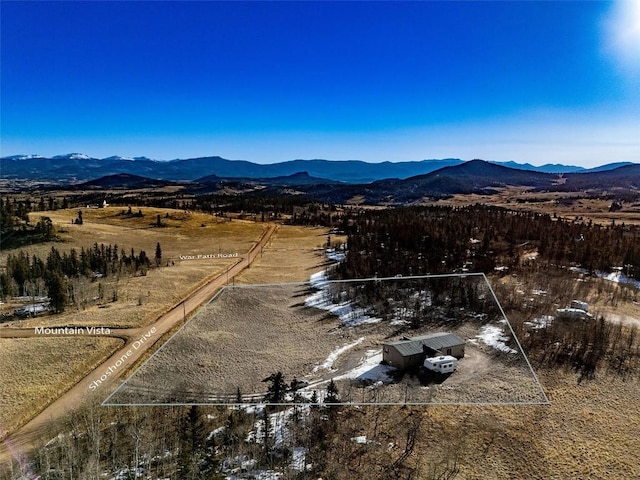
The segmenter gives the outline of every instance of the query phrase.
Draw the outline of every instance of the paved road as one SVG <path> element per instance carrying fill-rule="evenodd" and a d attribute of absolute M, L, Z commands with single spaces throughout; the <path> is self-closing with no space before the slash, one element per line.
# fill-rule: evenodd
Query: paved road
<path fill-rule="evenodd" d="M 126 344 L 49 405 L 31 420 L 9 437 L 0 437 L 0 466 L 11 456 L 33 449 L 36 443 L 43 439 L 48 424 L 75 409 L 89 399 L 104 400 L 113 389 L 112 387 L 123 373 L 168 331 L 184 320 L 184 316 L 194 312 L 204 303 L 211 299 L 216 292 L 251 264 L 262 250 L 278 227 L 269 223 L 257 243 L 240 259 L 226 271 L 195 291 L 150 325 L 144 327 L 131 329 L 113 329 L 110 336 L 124 339 Z M 34 329 L 8 329 L 0 329 L 0 337 L 19 337 L 24 338 L 36 336 Z M 104 378 L 105 372 L 124 356 L 125 361 L 109 376 Z M 93 390 L 93 386 L 99 383 Z"/>

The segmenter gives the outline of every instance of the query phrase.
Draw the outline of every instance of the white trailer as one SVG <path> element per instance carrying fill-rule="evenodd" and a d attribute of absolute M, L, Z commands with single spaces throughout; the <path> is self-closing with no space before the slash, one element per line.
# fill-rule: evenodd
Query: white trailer
<path fill-rule="evenodd" d="M 570 308 L 579 309 L 584 311 L 587 312 L 589 311 L 589 306 L 586 302 L 578 300 L 572 300 L 570 306 Z"/>
<path fill-rule="evenodd" d="M 454 372 L 457 368 L 458 361 L 455 357 L 446 355 L 448 356 L 442 356 L 436 357 L 426 358 L 424 362 L 424 366 L 426 369 L 440 373 L 449 373 Z"/>

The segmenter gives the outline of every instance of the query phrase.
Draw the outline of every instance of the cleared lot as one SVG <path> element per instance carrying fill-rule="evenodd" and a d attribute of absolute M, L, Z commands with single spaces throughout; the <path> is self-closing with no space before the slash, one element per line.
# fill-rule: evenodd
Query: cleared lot
<path fill-rule="evenodd" d="M 381 310 L 379 321 L 371 310 L 365 314 L 343 302 L 336 313 L 310 305 L 310 300 L 319 290 L 308 284 L 227 288 L 202 310 L 114 393 L 105 404 L 205 403 L 234 403 L 239 392 L 245 402 L 263 400 L 269 384 L 262 380 L 277 372 L 282 372 L 287 383 L 295 378 L 310 384 L 302 390 L 309 397 L 313 390 L 323 391 L 331 378 L 337 383 L 343 402 L 370 403 L 540 403 L 546 400 L 522 353 L 503 344 L 506 352 L 486 343 L 485 327 L 496 320 L 485 315 L 455 312 L 447 314 L 448 309 L 434 306 L 430 313 L 434 318 L 439 311 L 441 316 L 428 326 L 412 331 L 405 323 L 389 320 Z M 392 338 L 444 330 L 454 332 L 466 340 L 469 355 L 460 361 L 459 370 L 450 376 L 436 379 L 428 378 L 420 370 L 401 372 L 382 364 L 382 343 Z M 355 282 L 340 297 L 367 290 L 367 282 Z M 413 289 L 398 289 L 397 296 L 415 296 Z M 424 295 L 426 282 L 417 292 Z"/>

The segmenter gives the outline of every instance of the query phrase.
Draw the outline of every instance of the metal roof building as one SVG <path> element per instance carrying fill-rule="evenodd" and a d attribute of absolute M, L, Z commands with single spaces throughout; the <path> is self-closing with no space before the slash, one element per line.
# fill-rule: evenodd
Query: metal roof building
<path fill-rule="evenodd" d="M 414 366 L 422 365 L 425 358 L 440 355 L 451 355 L 457 358 L 462 358 L 464 354 L 465 341 L 461 338 L 454 334 L 446 332 L 441 332 L 432 334 L 419 336 L 383 344 L 383 360 L 388 364 L 397 368 L 405 369 Z"/>

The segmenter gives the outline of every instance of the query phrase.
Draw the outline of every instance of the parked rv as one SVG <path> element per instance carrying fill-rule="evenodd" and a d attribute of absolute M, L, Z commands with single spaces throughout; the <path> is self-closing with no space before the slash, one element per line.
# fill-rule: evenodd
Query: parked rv
<path fill-rule="evenodd" d="M 424 362 L 424 367 L 429 370 L 440 373 L 444 374 L 453 372 L 457 369 L 458 361 L 455 357 L 451 356 L 441 356 L 437 357 L 426 358 Z"/>

